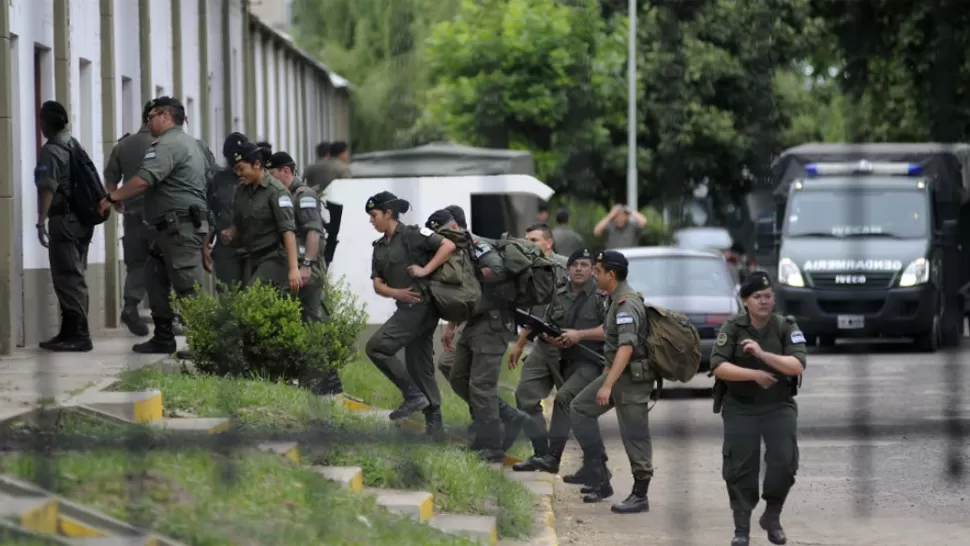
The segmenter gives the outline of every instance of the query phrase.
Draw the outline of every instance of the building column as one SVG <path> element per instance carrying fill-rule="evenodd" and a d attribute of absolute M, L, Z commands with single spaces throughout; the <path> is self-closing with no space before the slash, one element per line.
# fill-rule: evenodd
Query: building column
<path fill-rule="evenodd" d="M 173 96 L 184 102 L 183 91 L 183 62 L 182 29 L 181 25 L 182 17 L 181 0 L 170 0 L 171 4 L 172 38 L 172 44 L 173 90 Z M 190 120 L 190 123 L 196 123 L 196 120 Z"/>
<path fill-rule="evenodd" d="M 270 102 L 270 82 L 274 80 L 274 76 L 270 71 L 270 57 L 273 53 L 275 43 L 271 35 L 267 33 L 261 33 L 261 37 L 259 41 L 261 51 L 260 52 L 262 67 L 262 83 L 263 109 L 262 113 L 263 117 L 263 130 L 265 134 L 258 136 L 269 141 L 273 130 L 270 125 L 271 119 L 270 111 L 273 106 Z M 273 66 L 275 70 L 275 59 Z"/>
<path fill-rule="evenodd" d="M 117 87 L 115 55 L 114 14 L 114 0 L 100 0 L 101 68 L 101 83 L 102 143 L 105 165 L 108 160 L 117 140 Z M 105 270 L 105 327 L 110 328 L 119 328 L 120 290 L 120 259 L 118 249 L 118 215 L 112 214 L 105 226 L 106 265 Z"/>
<path fill-rule="evenodd" d="M 140 72 L 141 90 L 141 106 L 154 98 L 154 88 L 152 80 L 151 29 L 150 0 L 139 0 L 139 53 L 141 68 Z"/>
<path fill-rule="evenodd" d="M 225 128 L 224 134 L 228 135 L 234 131 L 233 124 L 234 107 L 233 102 L 233 72 L 232 59 L 231 22 L 232 0 L 223 0 L 222 11 L 223 87 L 224 120 L 223 121 Z"/>
<path fill-rule="evenodd" d="M 199 124 L 201 131 L 201 138 L 207 143 L 211 137 L 210 102 L 208 25 L 208 14 L 207 3 L 203 0 L 199 0 L 197 4 L 198 10 L 198 37 L 200 54 L 199 59 L 199 113 L 200 117 Z M 221 157 L 221 142 L 215 149 L 220 151 L 216 158 Z M 217 143 L 208 143 L 213 147 Z"/>
<path fill-rule="evenodd" d="M 314 151 L 315 143 L 311 142 L 311 138 L 309 128 L 309 115 L 307 97 L 307 78 L 311 71 L 307 65 L 301 65 L 299 72 L 298 84 L 300 111 L 299 116 L 302 121 L 300 133 L 301 137 L 301 157 L 300 165 L 308 165 L 315 160 L 315 155 Z"/>
<path fill-rule="evenodd" d="M 14 280 L 16 276 L 14 255 L 16 247 L 16 237 L 20 236 L 14 224 L 16 202 L 14 198 L 13 117 L 13 106 L 10 92 L 0 93 L 0 354 L 9 355 L 15 345 L 16 326 L 17 316 L 13 298 Z M 10 2 L 0 0 L 0 89 L 9 90 L 13 88 L 15 77 L 12 73 L 12 57 L 10 29 Z"/>
<path fill-rule="evenodd" d="M 54 16 L 54 44 L 55 66 L 55 99 L 65 107 L 69 114 L 69 118 L 73 119 L 71 104 L 71 75 L 70 20 L 69 0 L 54 0 L 53 8 Z"/>

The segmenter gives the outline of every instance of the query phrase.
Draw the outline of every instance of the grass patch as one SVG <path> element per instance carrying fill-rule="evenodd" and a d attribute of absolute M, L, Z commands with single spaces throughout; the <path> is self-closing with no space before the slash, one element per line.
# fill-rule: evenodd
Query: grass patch
<path fill-rule="evenodd" d="M 197 546 L 325 544 L 355 545 L 364 544 L 395 546 L 401 544 L 468 545 L 468 540 L 443 534 L 417 522 L 389 515 L 364 496 L 343 492 L 311 470 L 288 464 L 275 454 L 247 453 L 234 458 L 234 479 L 226 481 L 226 460 L 203 449 L 189 449 L 179 452 L 152 452 L 136 459 L 123 450 L 60 454 L 49 462 L 54 468 L 54 491 L 79 503 L 96 508 L 111 516 Z M 11 454 L 0 457 L 3 472 L 33 481 L 42 464 L 34 455 Z"/>
<path fill-rule="evenodd" d="M 421 434 L 403 430 L 352 412 L 299 388 L 261 381 L 229 380 L 215 377 L 165 373 L 151 368 L 122 374 L 119 390 L 157 389 L 162 390 L 166 413 L 204 417 L 236 416 L 236 421 L 241 429 L 302 432 L 326 422 L 328 428 L 365 432 L 383 432 L 386 442 L 305 442 L 300 445 L 304 460 L 313 464 L 362 466 L 366 486 L 430 491 L 434 494 L 436 509 L 449 513 L 491 515 L 497 516 L 500 536 L 521 537 L 531 533 L 535 498 L 525 487 L 510 481 L 470 453 L 453 446 L 426 442 Z M 374 367 L 368 362 L 355 363 L 355 368 Z M 448 394 L 460 402 L 449 389 Z"/>

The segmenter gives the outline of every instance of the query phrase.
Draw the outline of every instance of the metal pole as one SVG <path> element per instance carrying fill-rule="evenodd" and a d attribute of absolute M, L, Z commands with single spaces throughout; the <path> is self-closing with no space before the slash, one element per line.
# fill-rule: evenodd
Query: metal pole
<path fill-rule="evenodd" d="M 628 154 L 627 177 L 627 205 L 638 210 L 637 151 L 637 108 L 636 104 L 637 78 L 636 70 L 637 66 L 636 42 L 637 24 L 637 0 L 628 0 L 629 10 L 628 69 Z"/>

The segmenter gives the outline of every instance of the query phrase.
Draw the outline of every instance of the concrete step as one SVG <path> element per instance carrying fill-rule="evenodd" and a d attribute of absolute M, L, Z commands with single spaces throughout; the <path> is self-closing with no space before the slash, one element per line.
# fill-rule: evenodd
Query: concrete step
<path fill-rule="evenodd" d="M 270 442 L 257 445 L 259 449 L 266 452 L 277 454 L 295 463 L 300 464 L 300 453 L 298 443 L 294 442 Z"/>
<path fill-rule="evenodd" d="M 229 431 L 230 421 L 228 418 L 165 418 L 150 423 L 152 427 L 172 432 L 214 434 Z"/>
<path fill-rule="evenodd" d="M 535 494 L 541 496 L 551 496 L 554 494 L 555 480 L 555 476 L 545 472 L 517 472 L 509 468 L 505 468 L 505 478 L 522 484 Z"/>
<path fill-rule="evenodd" d="M 316 466 L 312 466 L 311 468 L 328 480 L 341 485 L 343 489 L 355 493 L 361 493 L 363 490 L 363 470 L 359 467 Z"/>
<path fill-rule="evenodd" d="M 0 496 L 0 518 L 13 520 L 26 530 L 42 534 L 57 534 L 57 503 L 53 500 L 42 496 L 26 495 L 19 495 L 2 492 Z"/>
<path fill-rule="evenodd" d="M 481 545 L 492 546 L 497 545 L 497 519 L 493 516 L 458 515 L 448 514 L 436 514 L 427 522 L 430 526 L 446 533 L 466 537 Z"/>
<path fill-rule="evenodd" d="M 154 390 L 139 392 L 98 392 L 88 393 L 75 400 L 78 405 L 87 407 L 116 417 L 129 422 L 138 423 L 148 423 L 162 419 L 163 404 L 161 391 Z"/>
<path fill-rule="evenodd" d="M 434 514 L 433 495 L 427 492 L 419 491 L 408 491 L 388 489 L 365 488 L 363 493 L 375 496 L 377 504 L 391 512 L 424 522 L 430 521 Z"/>
<path fill-rule="evenodd" d="M 83 546 L 158 546 L 170 543 L 159 540 L 155 537 L 148 535 L 135 537 L 119 537 L 81 538 L 70 539 L 68 543 L 72 545 Z"/>

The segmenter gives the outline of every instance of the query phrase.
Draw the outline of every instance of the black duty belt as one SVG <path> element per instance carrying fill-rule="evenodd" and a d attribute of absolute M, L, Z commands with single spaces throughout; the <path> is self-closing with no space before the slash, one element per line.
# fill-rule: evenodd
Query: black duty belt
<path fill-rule="evenodd" d="M 180 220 L 185 219 L 191 219 L 191 214 L 187 211 L 179 211 L 174 213 L 176 217 Z M 164 220 L 154 224 L 154 228 L 159 231 L 164 231 L 168 229 L 168 223 Z M 167 213 L 166 215 L 172 213 Z"/>

